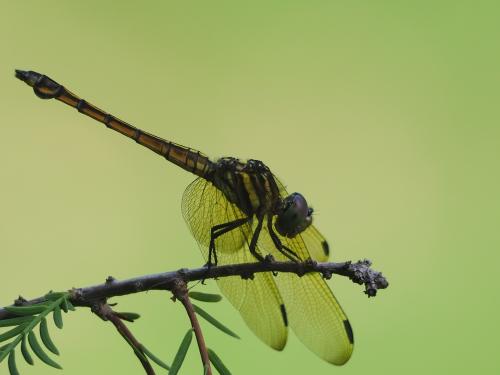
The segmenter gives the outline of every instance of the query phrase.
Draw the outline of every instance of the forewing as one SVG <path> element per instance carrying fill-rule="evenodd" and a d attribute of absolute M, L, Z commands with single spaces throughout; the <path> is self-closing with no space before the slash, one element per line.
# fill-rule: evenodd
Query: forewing
<path fill-rule="evenodd" d="M 324 360 L 337 365 L 343 364 L 350 358 L 353 348 L 353 333 L 347 317 L 330 289 L 320 274 L 312 273 L 300 277 L 292 273 L 280 273 L 275 279 L 280 293 L 284 301 L 288 315 L 289 324 L 299 338 L 307 347 Z M 291 249 L 303 260 L 309 259 L 309 253 L 303 240 L 300 235 L 290 239 L 278 235 L 283 244 Z M 288 260 L 274 246 L 266 229 L 260 238 L 260 246 L 270 252 L 277 260 Z"/>
<path fill-rule="evenodd" d="M 258 273 L 251 279 L 246 280 L 235 276 L 217 279 L 217 283 L 221 291 L 239 312 L 250 329 L 265 343 L 275 349 L 280 350 L 285 346 L 287 339 L 287 329 L 282 300 L 272 275 L 267 273 Z M 223 193 L 211 183 L 199 178 L 187 187 L 183 197 L 182 210 L 185 219 L 193 235 L 198 242 L 204 258 L 208 261 L 208 248 L 210 240 L 210 230 L 215 225 L 233 221 L 245 217 L 244 213 L 235 205 L 227 200 Z M 218 237 L 215 243 L 219 265 L 253 262 L 257 260 L 249 252 L 248 246 L 252 232 L 252 223 L 248 223 Z"/>
<path fill-rule="evenodd" d="M 182 202 L 182 212 L 185 220 L 192 234 L 199 244 L 205 258 L 208 258 L 208 251 L 212 227 L 219 224 L 224 224 L 239 219 L 247 217 L 238 207 L 228 201 L 222 192 L 218 189 L 210 182 L 202 178 L 196 178 L 186 189 L 183 195 Z M 251 231 L 251 224 L 245 224 L 217 238 L 215 242 L 218 256 L 222 256 L 223 253 L 230 252 L 234 252 L 241 248 L 246 241 Z"/>
<path fill-rule="evenodd" d="M 328 260 L 330 252 L 330 248 L 329 244 L 323 236 L 314 225 L 310 225 L 307 229 L 300 234 L 307 250 L 311 258 L 319 262 L 324 262 Z"/>

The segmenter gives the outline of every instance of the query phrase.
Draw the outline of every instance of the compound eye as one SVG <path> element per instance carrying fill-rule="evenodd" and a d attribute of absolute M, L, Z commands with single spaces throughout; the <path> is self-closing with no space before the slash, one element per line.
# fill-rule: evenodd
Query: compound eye
<path fill-rule="evenodd" d="M 312 220 L 311 216 L 312 212 L 312 209 L 308 207 L 307 202 L 301 194 L 297 193 L 293 193 L 283 201 L 282 212 L 278 214 L 278 217 L 275 224 L 277 231 L 281 234 L 288 237 L 292 237 L 299 233 L 309 226 Z"/>

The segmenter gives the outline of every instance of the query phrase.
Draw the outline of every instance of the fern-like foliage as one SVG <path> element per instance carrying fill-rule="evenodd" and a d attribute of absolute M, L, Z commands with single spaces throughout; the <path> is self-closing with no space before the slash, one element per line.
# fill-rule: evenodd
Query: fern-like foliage
<path fill-rule="evenodd" d="M 28 346 L 40 360 L 48 365 L 61 370 L 63 368 L 47 354 L 43 347 L 55 355 L 59 355 L 59 351 L 50 337 L 49 332 L 47 318 L 50 313 L 57 328 L 62 329 L 63 325 L 62 311 L 67 312 L 75 309 L 69 300 L 69 293 L 65 292 L 50 292 L 45 296 L 43 301 L 37 304 L 26 306 L 12 306 L 5 309 L 17 317 L 0 320 L 0 328 L 7 328 L 6 332 L 0 333 L 0 354 L 0 364 L 4 359 L 8 358 L 8 368 L 11 375 L 20 375 L 16 363 L 16 348 L 20 347 L 20 351 L 24 359 L 28 364 L 33 365 L 34 361 Z M 43 345 L 40 344 L 35 333 L 37 326 L 39 329 L 39 336 Z"/>

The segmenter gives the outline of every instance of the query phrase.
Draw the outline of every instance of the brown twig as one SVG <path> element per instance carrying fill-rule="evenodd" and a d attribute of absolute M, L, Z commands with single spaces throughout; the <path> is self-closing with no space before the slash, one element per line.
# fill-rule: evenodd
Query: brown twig
<path fill-rule="evenodd" d="M 212 375 L 211 365 L 207 349 L 201 328 L 198 321 L 196 313 L 188 295 L 188 291 L 186 283 L 182 280 L 178 280 L 172 289 L 172 292 L 175 298 L 179 300 L 183 305 L 189 317 L 198 345 L 203 365 L 206 370 L 206 375 Z"/>
<path fill-rule="evenodd" d="M 370 297 L 375 296 L 378 290 L 387 288 L 389 284 L 381 273 L 371 269 L 371 261 L 363 260 L 353 263 L 349 261 L 340 263 L 317 263 L 313 261 L 308 261 L 300 263 L 290 262 L 280 262 L 270 259 L 264 262 L 248 263 L 196 268 L 197 269 L 181 269 L 177 271 L 146 275 L 119 281 L 109 276 L 105 283 L 88 287 L 72 289 L 71 302 L 76 306 L 84 306 L 91 307 L 94 301 L 151 290 L 171 290 L 179 279 L 185 282 L 232 276 L 240 276 L 244 278 L 251 278 L 256 272 L 291 272 L 300 276 L 312 272 L 320 272 L 326 279 L 335 274 L 347 277 L 356 283 L 365 285 L 365 293 Z M 20 305 L 27 305 L 34 304 L 44 301 L 44 297 L 39 297 L 29 301 L 23 300 L 16 304 Z M 14 316 L 4 309 L 0 308 L 0 320 Z"/>
<path fill-rule="evenodd" d="M 100 301 L 91 306 L 92 311 L 102 319 L 106 321 L 110 321 L 115 327 L 120 334 L 132 348 L 135 354 L 138 358 L 142 365 L 147 375 L 155 375 L 155 372 L 150 363 L 148 359 L 142 351 L 141 349 L 141 345 L 119 316 L 119 314 L 112 310 L 112 309 L 107 303 Z"/>
<path fill-rule="evenodd" d="M 316 272 L 321 273 L 325 279 L 335 274 L 347 277 L 356 283 L 365 285 L 365 293 L 370 297 L 376 296 L 377 290 L 387 288 L 389 284 L 380 272 L 371 269 L 371 261 L 364 260 L 353 263 L 349 261 L 341 263 L 320 263 L 310 260 L 301 263 L 289 262 L 278 262 L 269 257 L 263 262 L 259 262 L 206 267 L 194 269 L 182 269 L 178 271 L 147 275 L 120 281 L 108 276 L 105 283 L 84 288 L 72 289 L 70 299 L 74 305 L 90 307 L 92 311 L 105 320 L 112 322 L 120 334 L 133 349 L 147 374 L 154 375 L 154 371 L 140 344 L 127 327 L 118 313 L 113 311 L 106 302 L 108 298 L 151 290 L 171 290 L 176 298 L 179 299 L 185 308 L 196 336 L 202 361 L 207 374 L 212 375 L 209 357 L 200 326 L 192 304 L 187 293 L 187 283 L 191 281 L 232 276 L 239 276 L 245 279 L 253 278 L 254 274 L 260 272 L 288 272 L 302 276 L 307 273 Z M 46 297 L 39 297 L 30 301 L 20 297 L 15 301 L 15 305 L 28 305 L 43 302 Z M 4 309 L 0 308 L 0 320 L 10 318 L 13 314 Z"/>

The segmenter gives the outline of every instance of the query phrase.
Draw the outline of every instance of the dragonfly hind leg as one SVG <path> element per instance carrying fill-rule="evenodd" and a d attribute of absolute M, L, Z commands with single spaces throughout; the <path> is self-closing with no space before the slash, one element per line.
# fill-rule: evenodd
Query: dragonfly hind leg
<path fill-rule="evenodd" d="M 212 265 L 217 265 L 218 261 L 217 256 L 215 245 L 215 241 L 218 237 L 239 227 L 243 225 L 250 220 L 247 218 L 242 218 L 233 221 L 221 224 L 216 225 L 211 228 L 209 251 L 207 266 L 209 267 Z M 212 264 L 212 256 L 215 262 Z"/>
<path fill-rule="evenodd" d="M 273 242 L 277 250 L 293 262 L 300 262 L 300 258 L 298 256 L 294 251 L 282 244 L 281 240 L 278 237 L 274 231 L 272 224 L 272 216 L 268 216 L 268 220 L 267 223 L 268 227 L 268 231 Z"/>

